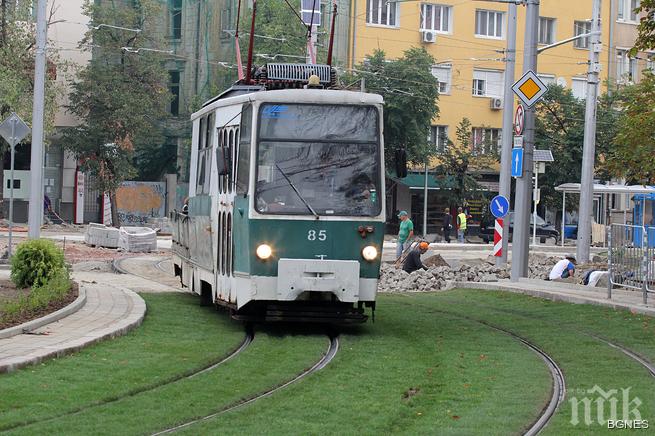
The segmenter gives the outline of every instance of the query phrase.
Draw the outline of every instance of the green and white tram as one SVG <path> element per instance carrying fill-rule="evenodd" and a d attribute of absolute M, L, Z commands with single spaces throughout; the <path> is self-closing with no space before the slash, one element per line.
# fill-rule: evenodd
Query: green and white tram
<path fill-rule="evenodd" d="M 269 321 L 288 320 L 328 322 L 362 322 L 367 319 L 366 308 L 375 308 L 385 221 L 384 160 L 382 118 L 383 99 L 379 95 L 348 91 L 315 89 L 291 89 L 269 90 L 256 86 L 235 86 L 192 115 L 193 127 L 190 174 L 188 213 L 172 213 L 174 269 L 184 285 L 200 296 L 202 303 L 228 306 L 236 319 Z"/>

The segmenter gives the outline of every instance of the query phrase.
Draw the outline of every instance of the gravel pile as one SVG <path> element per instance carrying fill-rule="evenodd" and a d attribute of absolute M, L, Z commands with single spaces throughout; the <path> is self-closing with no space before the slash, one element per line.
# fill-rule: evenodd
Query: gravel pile
<path fill-rule="evenodd" d="M 455 282 L 495 282 L 501 279 L 508 279 L 510 275 L 510 266 L 500 268 L 494 265 L 493 261 L 474 265 L 463 264 L 458 268 L 452 268 L 448 266 L 428 266 L 428 270 L 419 270 L 409 274 L 399 268 L 395 268 L 393 264 L 382 264 L 378 286 L 378 292 L 419 292 L 443 290 L 451 288 Z M 529 278 L 546 280 L 552 268 L 562 257 L 558 256 L 530 255 L 529 264 Z M 598 270 L 607 270 L 607 264 L 598 261 L 584 265 L 578 265 L 574 282 L 580 284 L 586 272 L 593 269 Z"/>
<path fill-rule="evenodd" d="M 509 269 L 486 264 L 472 266 L 464 264 L 456 269 L 445 266 L 430 267 L 426 270 L 419 270 L 409 274 L 401 269 L 397 269 L 391 264 L 383 264 L 381 268 L 381 277 L 378 286 L 378 292 L 416 292 L 441 290 L 450 288 L 454 282 L 462 281 L 481 282 L 493 282 L 501 278 L 509 278 Z"/>

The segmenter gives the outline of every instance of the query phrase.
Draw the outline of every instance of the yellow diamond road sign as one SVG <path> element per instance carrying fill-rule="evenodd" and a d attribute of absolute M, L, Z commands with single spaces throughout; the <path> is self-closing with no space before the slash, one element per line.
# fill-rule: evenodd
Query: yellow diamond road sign
<path fill-rule="evenodd" d="M 547 90 L 547 87 L 531 69 L 511 87 L 513 91 L 526 106 L 530 107 L 540 100 L 543 95 Z"/>

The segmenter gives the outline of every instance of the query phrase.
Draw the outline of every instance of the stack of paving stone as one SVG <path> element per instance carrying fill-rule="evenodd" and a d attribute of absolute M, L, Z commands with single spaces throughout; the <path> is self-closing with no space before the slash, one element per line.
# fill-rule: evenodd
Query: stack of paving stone
<path fill-rule="evenodd" d="M 104 224 L 90 223 L 87 227 L 84 237 L 84 240 L 87 245 L 111 248 L 117 248 L 119 245 L 119 230 L 115 228 L 105 226 Z"/>
<path fill-rule="evenodd" d="M 509 278 L 509 269 L 501 268 L 489 264 L 473 265 L 462 264 L 459 268 L 454 269 L 447 266 L 430 267 L 426 270 L 419 270 L 409 274 L 401 269 L 396 269 L 392 264 L 383 264 L 381 268 L 381 275 L 377 291 L 384 292 L 413 292 L 432 291 L 448 289 L 456 282 L 494 282 L 500 279 Z"/>
<path fill-rule="evenodd" d="M 155 230 L 145 227 L 121 227 L 119 233 L 118 248 L 121 250 L 131 252 L 147 252 L 156 251 L 157 247 L 157 236 Z"/>

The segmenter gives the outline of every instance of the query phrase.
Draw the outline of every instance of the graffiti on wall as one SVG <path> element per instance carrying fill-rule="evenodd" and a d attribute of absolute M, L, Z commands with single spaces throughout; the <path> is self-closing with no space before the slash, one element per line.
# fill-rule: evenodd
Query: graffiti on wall
<path fill-rule="evenodd" d="M 150 182 L 128 181 L 123 183 L 116 193 L 116 200 L 118 217 L 123 225 L 144 225 L 149 218 L 158 218 L 165 217 L 166 189 L 166 184 L 163 182 Z"/>

